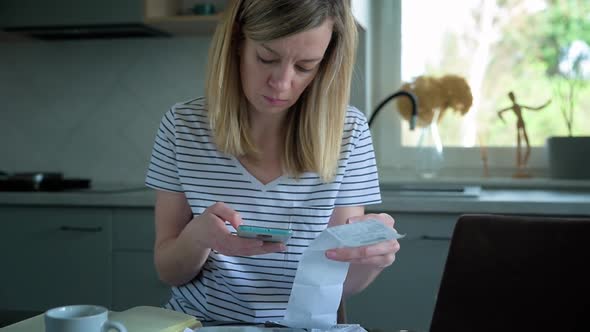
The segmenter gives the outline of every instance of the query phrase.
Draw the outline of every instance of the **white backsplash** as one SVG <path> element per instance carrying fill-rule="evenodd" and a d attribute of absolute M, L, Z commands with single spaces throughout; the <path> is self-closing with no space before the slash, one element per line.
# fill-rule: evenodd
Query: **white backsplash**
<path fill-rule="evenodd" d="M 162 115 L 173 103 L 202 95 L 209 37 L 197 38 L 175 38 L 96 40 L 48 42 L 0 43 L 0 130 L 2 137 L 0 141 L 0 171 L 62 171 L 66 176 L 90 178 L 96 183 L 142 184 L 144 178 L 155 134 Z"/>

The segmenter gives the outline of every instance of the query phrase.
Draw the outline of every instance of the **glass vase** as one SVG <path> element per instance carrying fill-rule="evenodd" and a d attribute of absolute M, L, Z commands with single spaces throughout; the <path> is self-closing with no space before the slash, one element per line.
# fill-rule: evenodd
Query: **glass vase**
<path fill-rule="evenodd" d="M 437 176 L 442 168 L 444 161 L 444 153 L 442 141 L 440 135 L 438 124 L 439 114 L 439 110 L 435 110 L 431 123 L 427 126 L 420 128 L 419 137 L 417 143 L 417 151 L 416 166 L 419 177 L 427 179 L 433 178 Z"/>

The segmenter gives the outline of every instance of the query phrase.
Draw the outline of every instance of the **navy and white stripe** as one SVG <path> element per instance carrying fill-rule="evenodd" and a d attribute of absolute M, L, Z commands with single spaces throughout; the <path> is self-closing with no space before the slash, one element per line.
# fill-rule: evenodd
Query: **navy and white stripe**
<path fill-rule="evenodd" d="M 284 315 L 296 270 L 302 253 L 316 237 L 326 228 L 334 207 L 376 204 L 381 202 L 377 170 L 371 137 L 365 116 L 357 109 L 349 107 L 347 111 L 337 177 L 331 183 L 323 183 L 316 173 L 305 173 L 298 180 L 285 175 L 265 185 L 260 182 L 247 171 L 235 157 L 218 152 L 214 143 L 208 123 L 204 100 L 200 98 L 175 105 L 163 116 L 156 138 L 146 179 L 146 185 L 155 189 L 185 193 L 194 215 L 198 215 L 215 202 L 224 202 L 240 213 L 246 224 L 292 229 L 295 234 L 288 243 L 286 252 L 249 257 L 231 257 L 212 251 L 200 274 L 187 284 L 172 289 L 172 296 L 166 307 L 196 316 L 200 321 L 221 321 L 264 322 L 270 320 L 281 320 Z"/>

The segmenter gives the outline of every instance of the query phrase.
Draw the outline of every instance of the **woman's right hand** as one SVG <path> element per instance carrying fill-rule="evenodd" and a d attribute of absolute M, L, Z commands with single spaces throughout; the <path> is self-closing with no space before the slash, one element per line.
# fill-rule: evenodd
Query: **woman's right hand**
<path fill-rule="evenodd" d="M 156 227 L 156 235 L 154 253 L 154 258 L 156 269 L 161 280 L 170 285 L 175 286 L 185 284 L 199 274 L 212 249 L 224 255 L 235 255 L 249 256 L 281 251 L 285 250 L 284 245 L 275 243 L 264 243 L 260 240 L 241 238 L 232 234 L 224 221 L 228 221 L 235 229 L 243 222 L 238 213 L 224 203 L 216 203 L 209 207 L 199 216 L 193 216 L 192 211 L 184 193 L 169 192 L 158 189 L 156 199 L 155 211 Z"/>
<path fill-rule="evenodd" d="M 231 256 L 249 256 L 284 251 L 286 250 L 286 246 L 281 243 L 264 242 L 256 239 L 241 238 L 231 233 L 228 229 L 224 221 L 229 222 L 236 230 L 242 223 L 241 215 L 226 204 L 221 202 L 218 202 L 208 207 L 201 215 L 194 217 L 187 225 L 183 233 L 196 241 L 196 245 L 204 249 L 212 249 L 224 255 Z"/>

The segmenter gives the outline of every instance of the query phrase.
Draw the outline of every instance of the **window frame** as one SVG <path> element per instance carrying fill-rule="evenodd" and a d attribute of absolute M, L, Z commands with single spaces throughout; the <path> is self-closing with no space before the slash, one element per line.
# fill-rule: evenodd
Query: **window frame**
<path fill-rule="evenodd" d="M 378 104 L 401 87 L 401 24 L 402 20 L 401 1 L 379 0 L 371 0 L 371 19 L 367 30 L 365 44 L 367 60 L 365 66 L 367 74 L 367 92 L 366 111 L 367 117 L 371 117 L 373 111 Z M 379 169 L 385 173 L 399 174 L 405 177 L 415 175 L 416 159 L 416 148 L 403 146 L 401 140 L 401 125 L 408 125 L 398 114 L 395 108 L 395 100 L 391 100 L 375 117 L 371 129 Z M 441 177 L 481 179 L 485 181 L 481 147 L 477 146 L 473 147 L 454 147 L 444 146 L 444 161 L 440 173 Z M 516 170 L 516 147 L 486 147 L 489 177 L 510 177 Z M 548 173 L 546 150 L 544 146 L 531 148 L 531 153 L 527 168 L 534 177 L 546 178 Z M 419 175 L 415 180 L 420 180 Z"/>

